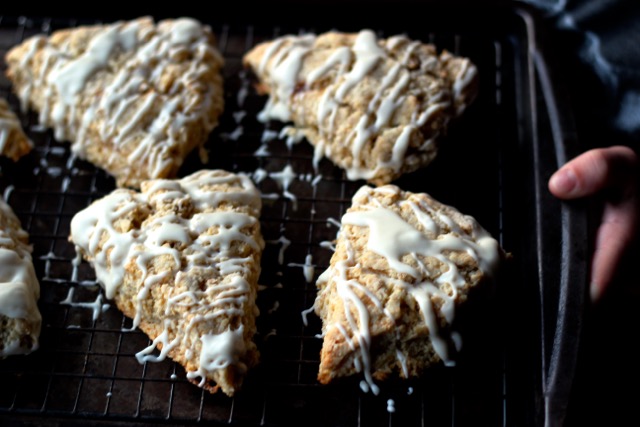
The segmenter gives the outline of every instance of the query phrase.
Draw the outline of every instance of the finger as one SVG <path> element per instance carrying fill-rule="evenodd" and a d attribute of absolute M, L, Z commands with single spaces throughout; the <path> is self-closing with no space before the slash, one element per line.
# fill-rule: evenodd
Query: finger
<path fill-rule="evenodd" d="M 624 253 L 628 250 L 636 235 L 638 226 L 638 218 L 640 211 L 637 198 L 633 197 L 618 205 L 607 204 L 604 209 L 602 222 L 598 230 L 592 264 L 590 291 L 592 301 L 598 301 L 612 280 L 619 267 Z"/>
<path fill-rule="evenodd" d="M 605 189 L 616 187 L 623 187 L 631 181 L 634 186 L 637 172 L 638 162 L 637 156 L 633 150 L 624 146 L 615 146 L 613 147 L 590 150 L 573 159 L 557 171 L 549 180 L 549 189 L 556 197 L 564 199 L 573 199 L 593 195 Z"/>

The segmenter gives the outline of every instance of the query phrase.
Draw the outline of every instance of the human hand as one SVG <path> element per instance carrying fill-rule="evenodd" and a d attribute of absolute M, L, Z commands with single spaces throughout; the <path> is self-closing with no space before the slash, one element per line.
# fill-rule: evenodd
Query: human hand
<path fill-rule="evenodd" d="M 624 146 L 615 146 L 607 148 L 590 150 L 571 160 L 554 173 L 548 184 L 549 190 L 558 198 L 567 200 L 588 197 L 601 196 L 604 203 L 601 220 L 597 233 L 591 267 L 590 293 L 592 301 L 597 301 L 612 282 L 625 252 L 630 248 L 637 238 L 638 227 L 640 220 L 640 203 L 638 179 L 639 158 L 633 150 Z"/>

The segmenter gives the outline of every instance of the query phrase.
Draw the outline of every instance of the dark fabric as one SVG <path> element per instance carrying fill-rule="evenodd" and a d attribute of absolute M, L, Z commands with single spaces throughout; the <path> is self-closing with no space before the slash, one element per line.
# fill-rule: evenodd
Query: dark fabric
<path fill-rule="evenodd" d="M 558 42 L 556 47 L 566 52 L 565 76 L 571 90 L 577 120 L 586 138 L 594 139 L 592 145 L 603 146 L 621 143 L 636 145 L 640 142 L 640 0 L 525 0 L 544 11 L 548 27 L 557 34 Z"/>

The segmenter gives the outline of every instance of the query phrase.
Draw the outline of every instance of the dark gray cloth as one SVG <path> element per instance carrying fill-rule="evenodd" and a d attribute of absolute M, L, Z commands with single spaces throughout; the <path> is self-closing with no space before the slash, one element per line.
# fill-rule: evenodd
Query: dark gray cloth
<path fill-rule="evenodd" d="M 607 138 L 606 131 L 611 131 L 611 137 L 622 139 L 618 141 L 602 141 L 596 145 L 610 145 L 614 143 L 640 143 L 640 0 L 524 0 L 543 10 L 550 26 L 554 28 L 558 35 L 558 47 L 569 52 L 575 51 L 580 62 L 566 71 L 570 73 L 578 73 L 570 79 L 577 83 L 572 88 L 578 120 L 593 126 L 593 121 L 599 121 L 603 128 L 595 134 L 600 138 Z"/>

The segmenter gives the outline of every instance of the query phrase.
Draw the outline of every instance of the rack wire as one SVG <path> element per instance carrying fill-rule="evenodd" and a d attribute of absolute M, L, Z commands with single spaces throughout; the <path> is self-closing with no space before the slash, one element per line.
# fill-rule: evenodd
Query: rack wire
<path fill-rule="evenodd" d="M 267 244 L 263 257 L 257 340 L 262 362 L 248 377 L 242 391 L 234 398 L 206 392 L 187 382 L 183 368 L 169 360 L 139 365 L 134 354 L 149 344 L 148 337 L 138 330 L 129 331 L 132 322 L 104 299 L 89 264 L 74 265 L 75 251 L 68 239 L 72 215 L 114 188 L 114 181 L 105 172 L 71 155 L 68 144 L 54 140 L 51 132 L 38 126 L 35 113 L 22 113 L 23 126 L 35 144 L 35 151 L 15 165 L 4 158 L 0 162 L 0 188 L 29 233 L 42 292 L 39 304 L 44 319 L 40 350 L 31 355 L 0 360 L 0 419 L 64 420 L 81 424 L 90 420 L 155 424 L 332 425 L 438 426 L 443 425 L 505 425 L 516 416 L 510 413 L 509 367 L 515 363 L 499 327 L 468 340 L 468 351 L 457 368 L 434 367 L 418 380 L 384 382 L 380 396 L 361 393 L 354 378 L 323 387 L 316 380 L 321 342 L 319 320 L 312 314 L 306 327 L 300 313 L 311 306 L 315 297 L 314 280 L 305 280 L 305 271 L 315 279 L 328 265 L 331 254 L 325 243 L 334 239 L 337 230 L 331 219 L 339 219 L 362 182 L 347 181 L 343 173 L 325 160 L 316 172 L 312 165 L 313 150 L 306 142 L 291 145 L 277 135 L 283 124 L 258 122 L 255 118 L 265 101 L 251 87 L 251 77 L 242 69 L 241 56 L 256 43 L 286 33 L 302 33 L 316 28 L 263 28 L 250 25 L 212 23 L 225 63 L 225 111 L 207 146 L 212 158 L 204 167 L 193 155 L 180 172 L 181 176 L 203 167 L 219 168 L 252 174 L 260 167 L 269 175 L 258 183 L 263 195 L 262 231 Z M 518 137 L 511 111 L 516 103 L 517 76 L 513 76 L 517 48 L 509 38 L 450 32 L 421 32 L 410 35 L 472 58 L 481 69 L 481 95 L 450 134 L 437 160 L 429 167 L 397 182 L 403 189 L 425 192 L 474 216 L 512 251 L 516 249 L 514 223 L 504 218 L 508 214 L 512 189 L 504 182 L 510 171 Z M 30 36 L 90 22 L 67 19 L 0 17 L 0 55 Z M 15 112 L 19 108 L 1 64 L 0 96 L 8 97 Z M 278 175 L 290 165 L 295 175 L 287 189 L 280 185 Z M 497 312 L 483 318 L 492 329 L 502 312 L 502 296 L 498 291 Z M 395 412 L 388 411 L 387 400 L 395 401 Z"/>

